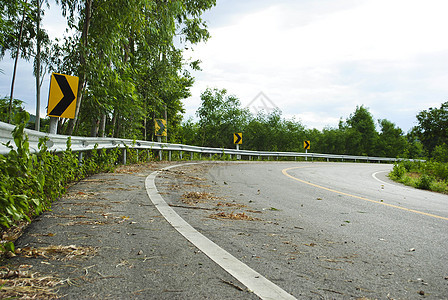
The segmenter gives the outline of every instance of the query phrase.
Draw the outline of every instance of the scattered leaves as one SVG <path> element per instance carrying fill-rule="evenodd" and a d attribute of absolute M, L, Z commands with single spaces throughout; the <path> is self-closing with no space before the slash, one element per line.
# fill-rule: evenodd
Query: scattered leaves
<path fill-rule="evenodd" d="M 241 220 L 245 220 L 250 221 L 261 220 L 258 218 L 252 217 L 244 213 L 236 213 L 236 214 L 232 212 L 233 213 L 218 212 L 220 213 L 212 214 L 208 217 L 214 219 L 222 219 Z"/>
<path fill-rule="evenodd" d="M 54 277 L 50 276 L 41 277 L 38 273 L 33 273 L 28 270 L 33 266 L 27 265 L 22 265 L 15 269 L 3 267 L 0 270 L 0 298 L 3 299 L 9 298 L 32 299 L 54 299 L 58 298 L 53 288 L 63 282 Z"/>
<path fill-rule="evenodd" d="M 63 256 L 62 260 L 70 260 L 76 257 L 84 256 L 88 256 L 95 255 L 98 250 L 92 247 L 82 247 L 73 245 L 67 246 L 57 245 L 53 245 L 49 246 L 36 248 L 31 247 L 17 248 L 14 253 L 28 258 L 32 258 L 43 257 L 49 259 L 56 259 L 60 256 Z"/>
<path fill-rule="evenodd" d="M 228 207 L 233 207 L 244 208 L 248 206 L 244 205 L 235 203 L 222 202 L 219 202 L 218 201 L 217 206 Z"/>
<path fill-rule="evenodd" d="M 189 205 L 194 205 L 198 203 L 205 202 L 205 200 L 212 200 L 216 199 L 211 193 L 203 192 L 185 192 L 182 196 L 182 202 Z"/>

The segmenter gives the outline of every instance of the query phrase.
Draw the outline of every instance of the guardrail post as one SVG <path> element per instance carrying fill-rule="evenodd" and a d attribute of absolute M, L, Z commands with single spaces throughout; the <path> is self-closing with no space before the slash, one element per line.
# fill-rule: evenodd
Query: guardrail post
<path fill-rule="evenodd" d="M 123 150 L 123 164 L 126 165 L 126 160 L 127 150 L 125 147 Z"/>
<path fill-rule="evenodd" d="M 182 160 L 183 153 L 181 152 L 183 151 L 179 151 L 180 160 Z"/>
<path fill-rule="evenodd" d="M 193 160 L 194 156 L 194 152 L 191 152 L 190 155 L 190 160 Z"/>
<path fill-rule="evenodd" d="M 139 149 L 136 149 L 136 159 L 138 163 L 139 161 Z"/>
<path fill-rule="evenodd" d="M 169 153 L 169 157 L 168 160 L 171 161 L 171 156 L 172 154 L 170 149 Z"/>

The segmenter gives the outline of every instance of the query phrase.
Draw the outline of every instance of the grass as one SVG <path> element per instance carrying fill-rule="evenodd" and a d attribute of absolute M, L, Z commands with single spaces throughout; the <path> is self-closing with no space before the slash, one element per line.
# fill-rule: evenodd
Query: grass
<path fill-rule="evenodd" d="M 448 194 L 448 163 L 434 161 L 424 162 L 419 162 L 403 161 L 394 165 L 393 169 L 389 174 L 390 179 L 415 188 L 433 191 L 439 193 Z"/>

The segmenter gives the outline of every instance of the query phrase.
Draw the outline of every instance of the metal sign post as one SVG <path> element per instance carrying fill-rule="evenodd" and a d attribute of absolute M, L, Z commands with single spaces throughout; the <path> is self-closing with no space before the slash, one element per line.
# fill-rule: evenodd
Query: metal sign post
<path fill-rule="evenodd" d="M 304 146 L 305 152 L 306 154 L 308 153 L 308 149 L 310 149 L 310 141 L 304 141 Z M 307 155 L 305 156 L 306 162 L 308 157 L 308 156 Z"/>
<path fill-rule="evenodd" d="M 242 144 L 242 133 L 234 133 L 234 144 L 236 144 L 236 150 L 239 150 L 239 145 Z M 237 159 L 239 160 L 241 159 L 241 155 L 239 154 L 237 154 Z"/>
<path fill-rule="evenodd" d="M 167 123 L 166 119 L 156 119 L 154 120 L 155 124 L 155 135 L 157 136 L 157 140 L 160 144 L 162 141 L 162 136 L 168 137 L 167 136 Z M 159 159 L 162 160 L 162 154 L 163 154 L 162 150 L 159 150 Z"/>

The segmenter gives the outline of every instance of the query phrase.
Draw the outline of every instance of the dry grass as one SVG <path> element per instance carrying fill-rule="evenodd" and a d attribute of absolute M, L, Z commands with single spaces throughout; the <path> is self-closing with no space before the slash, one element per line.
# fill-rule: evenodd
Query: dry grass
<path fill-rule="evenodd" d="M 10 228 L 2 228 L 1 232 L 0 233 L 1 240 L 0 242 L 9 242 L 17 240 L 22 234 L 24 230 L 29 224 L 28 222 L 24 221 L 23 221 Z"/>
<path fill-rule="evenodd" d="M 37 273 L 33 273 L 28 270 L 33 266 L 27 265 L 22 265 L 15 269 L 4 267 L 0 268 L 0 298 L 3 299 L 9 298 L 28 299 L 58 299 L 57 295 L 53 288 L 63 282 L 52 276 L 41 276 Z"/>
<path fill-rule="evenodd" d="M 185 192 L 182 196 L 182 202 L 189 205 L 195 205 L 199 203 L 204 203 L 208 201 L 206 200 L 215 200 L 216 198 L 211 193 L 203 192 Z"/>
<path fill-rule="evenodd" d="M 246 205 L 234 203 L 224 202 L 225 203 L 221 202 L 219 202 L 218 201 L 217 206 L 226 207 L 231 207 L 244 208 L 248 207 Z"/>
<path fill-rule="evenodd" d="M 209 218 L 216 219 L 223 219 L 240 220 L 253 221 L 257 221 L 261 219 L 253 217 L 252 217 L 244 213 L 236 213 L 236 214 L 232 212 L 232 213 L 219 212 L 219 213 L 209 215 Z"/>
<path fill-rule="evenodd" d="M 15 250 L 15 254 L 18 255 L 29 258 L 34 258 L 41 257 L 54 260 L 59 259 L 66 260 L 70 260 L 76 257 L 87 256 L 91 256 L 96 255 L 97 249 L 93 247 L 83 247 L 72 245 L 68 246 L 56 245 L 49 246 L 36 248 L 30 247 L 19 248 Z"/>

